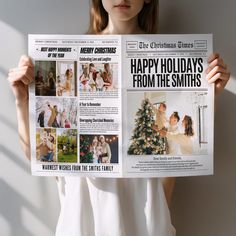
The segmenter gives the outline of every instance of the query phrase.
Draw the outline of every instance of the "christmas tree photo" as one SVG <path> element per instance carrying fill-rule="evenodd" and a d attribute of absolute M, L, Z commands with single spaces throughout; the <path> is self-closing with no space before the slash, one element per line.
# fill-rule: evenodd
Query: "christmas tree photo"
<path fill-rule="evenodd" d="M 80 139 L 80 163 L 93 163 L 93 154 L 90 147 L 91 146 L 89 136 L 84 135 L 83 137 L 81 134 Z"/>
<path fill-rule="evenodd" d="M 162 138 L 159 133 L 155 128 L 154 130 L 155 124 L 155 113 L 153 109 L 153 106 L 149 100 L 150 99 L 144 99 L 142 102 L 141 106 L 138 110 L 136 114 L 135 125 L 131 139 L 131 143 L 128 149 L 128 154 L 131 155 L 148 155 L 165 154 L 166 150 L 166 139 Z"/>

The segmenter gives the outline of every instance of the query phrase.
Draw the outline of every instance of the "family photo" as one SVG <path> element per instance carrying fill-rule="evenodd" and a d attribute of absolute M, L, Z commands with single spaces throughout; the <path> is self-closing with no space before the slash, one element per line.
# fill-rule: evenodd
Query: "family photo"
<path fill-rule="evenodd" d="M 35 95 L 38 96 L 56 96 L 56 62 L 54 61 L 35 61 Z"/>
<path fill-rule="evenodd" d="M 75 129 L 58 129 L 57 132 L 57 158 L 58 162 L 73 163 L 77 163 L 77 130 Z"/>
<path fill-rule="evenodd" d="M 117 90 L 118 86 L 118 64 L 116 63 L 92 63 L 88 64 L 81 64 L 80 67 L 80 75 L 79 79 L 80 87 L 80 91 L 86 92 L 107 91 L 112 91 Z"/>
<path fill-rule="evenodd" d="M 80 163 L 88 163 L 101 164 L 118 163 L 118 136 L 114 135 L 80 135 Z"/>
<path fill-rule="evenodd" d="M 77 128 L 77 99 L 75 98 L 51 98 L 39 97 L 37 98 L 36 99 L 36 127 L 43 127 L 64 128 Z"/>
<path fill-rule="evenodd" d="M 56 130 L 54 129 L 36 129 L 36 157 L 38 161 L 43 162 L 55 162 L 57 161 L 56 154 Z"/>
<path fill-rule="evenodd" d="M 207 153 L 207 101 L 206 99 L 207 93 L 203 92 L 146 92 L 144 93 L 130 92 L 128 96 L 129 101 L 134 101 L 128 104 L 128 110 L 132 113 L 131 120 L 129 114 L 128 121 L 130 143 L 128 149 L 128 154 L 131 155 L 186 155 L 203 154 Z"/>

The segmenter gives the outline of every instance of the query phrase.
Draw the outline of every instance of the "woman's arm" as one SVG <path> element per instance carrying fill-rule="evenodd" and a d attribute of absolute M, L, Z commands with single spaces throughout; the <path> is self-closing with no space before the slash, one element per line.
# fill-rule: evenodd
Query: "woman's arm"
<path fill-rule="evenodd" d="M 13 92 L 15 96 L 16 109 L 17 115 L 18 126 L 18 130 L 20 141 L 21 146 L 28 160 L 29 158 L 29 161 L 31 157 L 30 154 L 30 146 L 29 123 L 29 118 L 28 101 L 29 97 L 28 92 L 28 86 L 33 80 L 33 74 L 34 67 L 32 62 L 30 58 L 26 56 L 22 56 L 20 59 L 18 67 L 9 70 L 8 79 L 10 83 Z"/>
<path fill-rule="evenodd" d="M 230 78 L 230 73 L 226 65 L 223 60 L 218 53 L 213 53 L 208 59 L 208 63 L 209 65 L 206 71 L 207 76 L 206 77 L 209 83 L 215 83 L 215 91 L 216 95 L 218 94 L 224 89 Z M 167 201 L 169 207 L 171 203 L 172 194 L 174 189 L 175 181 L 176 178 L 162 178 L 162 181 L 165 194 Z"/>
<path fill-rule="evenodd" d="M 168 140 L 170 140 L 175 142 L 181 145 L 182 145 L 186 142 L 186 138 L 184 134 L 178 133 L 175 134 L 170 132 L 166 132 L 167 141 Z"/>
<path fill-rule="evenodd" d="M 162 183 L 166 199 L 168 206 L 169 207 L 170 207 L 173 193 L 176 180 L 176 178 L 174 177 L 167 177 L 165 178 L 161 178 Z"/>

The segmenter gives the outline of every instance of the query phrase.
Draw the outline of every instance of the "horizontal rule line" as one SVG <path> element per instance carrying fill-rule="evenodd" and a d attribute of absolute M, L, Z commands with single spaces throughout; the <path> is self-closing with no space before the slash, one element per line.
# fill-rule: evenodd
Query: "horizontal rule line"
<path fill-rule="evenodd" d="M 134 56 L 130 56 L 130 55 L 125 58 L 130 59 L 134 59 L 138 58 L 138 59 L 142 58 L 141 59 L 145 57 L 148 57 L 148 59 L 155 58 L 167 58 L 167 59 L 171 57 L 176 58 L 195 58 L 195 57 L 199 58 L 199 57 L 203 58 L 207 58 L 206 56 L 196 55 L 138 55 L 138 54 Z"/>
<path fill-rule="evenodd" d="M 105 38 L 107 39 L 103 38 L 105 39 L 97 38 L 73 38 L 75 39 L 71 38 L 33 38 L 34 41 L 60 41 L 58 40 L 67 41 L 84 41 L 82 42 L 89 41 L 111 41 L 118 42 L 120 41 L 114 38 L 107 38 L 109 39 Z"/>
<path fill-rule="evenodd" d="M 126 50 L 126 53 L 161 53 L 159 52 L 164 53 L 168 53 L 175 52 L 182 53 L 197 52 L 207 52 L 207 50 L 166 50 L 162 49 L 164 50 L 154 50 L 150 51 L 146 50 L 148 51 L 134 50 Z"/>
<path fill-rule="evenodd" d="M 187 91 L 200 91 L 207 92 L 208 90 L 209 89 L 197 88 L 168 88 L 170 89 L 166 88 L 153 88 L 141 89 L 137 89 L 133 88 L 135 89 L 127 89 L 126 91 L 130 92 L 130 91 L 132 92 L 133 91 L 137 92 L 135 91 L 145 92 L 160 91 L 164 91 L 162 92 L 169 91 L 180 91 L 178 92 Z"/>

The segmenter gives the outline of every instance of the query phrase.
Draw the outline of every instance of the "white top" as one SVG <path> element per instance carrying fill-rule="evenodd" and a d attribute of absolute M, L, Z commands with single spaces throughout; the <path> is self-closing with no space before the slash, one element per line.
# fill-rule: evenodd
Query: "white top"
<path fill-rule="evenodd" d="M 104 82 L 102 78 L 100 77 L 101 78 L 96 78 L 96 84 L 98 89 L 102 89 L 104 85 Z"/>
<path fill-rule="evenodd" d="M 156 178 L 140 179 L 132 179 L 124 178 L 118 179 L 75 177 L 58 177 L 60 181 L 57 181 L 61 206 L 61 210 L 56 231 L 56 236 L 175 236 L 175 230 L 172 225 L 168 208 L 160 179 Z"/>
<path fill-rule="evenodd" d="M 175 142 L 180 145 L 181 154 L 186 155 L 192 155 L 193 153 L 193 145 L 192 138 L 190 136 L 186 136 L 186 135 L 180 133 L 178 134 L 172 134 L 167 132 L 167 136 L 166 134 L 167 140 L 171 140 L 171 141 Z"/>
<path fill-rule="evenodd" d="M 168 154 L 173 155 L 180 155 L 180 145 L 179 143 L 174 141 L 170 139 L 167 139 L 169 152 Z M 178 125 L 169 125 L 167 134 L 170 135 L 175 135 L 179 134 L 179 130 Z"/>

